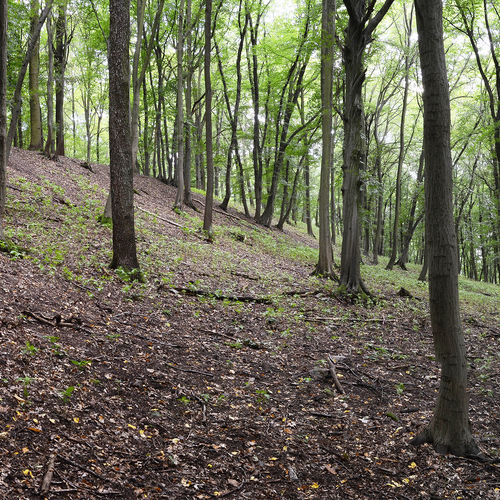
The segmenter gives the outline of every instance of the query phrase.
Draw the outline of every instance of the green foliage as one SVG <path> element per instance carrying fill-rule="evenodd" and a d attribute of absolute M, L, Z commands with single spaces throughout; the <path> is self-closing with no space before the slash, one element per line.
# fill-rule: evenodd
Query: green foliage
<path fill-rule="evenodd" d="M 75 386 L 69 386 L 63 391 L 62 391 L 60 395 L 62 400 L 65 404 L 69 403 L 70 400 L 76 388 Z"/>

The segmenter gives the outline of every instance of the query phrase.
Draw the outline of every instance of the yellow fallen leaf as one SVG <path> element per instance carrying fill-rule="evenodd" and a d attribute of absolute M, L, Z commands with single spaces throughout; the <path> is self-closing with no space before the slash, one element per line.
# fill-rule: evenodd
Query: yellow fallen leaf
<path fill-rule="evenodd" d="M 311 485 L 311 488 L 316 489 L 320 488 L 319 487 L 319 484 L 315 482 Z"/>
<path fill-rule="evenodd" d="M 279 459 L 276 457 L 270 457 L 269 460 L 273 461 L 277 461 Z"/>
<path fill-rule="evenodd" d="M 128 424 L 128 427 L 134 429 L 138 428 L 137 427 L 131 424 Z"/>
<path fill-rule="evenodd" d="M 407 478 L 403 478 L 402 480 L 405 484 L 409 484 L 410 480 Z"/>
<path fill-rule="evenodd" d="M 189 487 L 192 483 L 192 482 L 184 478 L 181 479 L 181 484 L 186 487 Z"/>
<path fill-rule="evenodd" d="M 415 462 L 411 462 L 408 467 L 411 469 L 413 469 L 417 467 L 417 464 Z"/>
<path fill-rule="evenodd" d="M 33 475 L 30 469 L 26 469 L 22 471 L 25 476 L 29 476 L 33 478 Z"/>
<path fill-rule="evenodd" d="M 25 447 L 22 448 L 23 453 L 27 453 L 29 452 L 29 448 Z"/>
<path fill-rule="evenodd" d="M 80 420 L 79 417 L 74 417 L 73 420 L 75 423 L 79 423 Z"/>

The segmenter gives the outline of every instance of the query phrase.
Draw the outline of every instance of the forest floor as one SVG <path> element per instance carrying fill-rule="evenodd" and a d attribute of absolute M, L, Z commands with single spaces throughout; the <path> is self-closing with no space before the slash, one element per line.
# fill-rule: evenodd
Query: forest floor
<path fill-rule="evenodd" d="M 316 241 L 289 225 L 284 233 L 259 227 L 231 208 L 229 215 L 215 212 L 215 242 L 209 243 L 203 238 L 201 215 L 192 210 L 172 212 L 175 189 L 150 178 L 136 178 L 136 215 L 138 250 L 145 283 L 131 282 L 127 273 L 109 270 L 112 231 L 95 220 L 102 212 L 109 180 L 107 167 L 93 164 L 90 172 L 78 161 L 62 158 L 55 163 L 38 154 L 14 149 L 9 163 L 6 231 L 16 246 L 0 254 L 0 497 L 8 499 L 186 498 L 283 499 L 327 499 L 500 498 L 500 424 L 499 287 L 460 279 L 462 315 L 470 367 L 470 417 L 477 442 L 496 464 L 436 454 L 428 444 L 415 449 L 408 442 L 431 417 L 439 383 L 429 322 L 426 284 L 417 283 L 417 269 L 386 271 L 382 265 L 363 265 L 363 277 L 377 299 L 375 303 L 352 303 L 336 294 L 336 283 L 310 276 L 317 256 Z M 345 394 L 340 394 L 329 375 L 329 355 Z M 410 292 L 410 297 L 399 295 L 401 287 Z M 200 208 L 204 198 L 194 195 Z"/>

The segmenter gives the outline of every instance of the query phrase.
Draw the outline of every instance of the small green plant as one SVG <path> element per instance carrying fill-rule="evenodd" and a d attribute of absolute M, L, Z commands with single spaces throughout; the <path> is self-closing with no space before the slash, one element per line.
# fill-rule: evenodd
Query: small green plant
<path fill-rule="evenodd" d="M 28 390 L 29 386 L 33 379 L 31 377 L 27 376 L 23 377 L 19 377 L 17 380 L 23 383 L 23 393 L 24 399 L 28 400 L 29 396 L 29 392 Z"/>
<path fill-rule="evenodd" d="M 184 396 L 182 396 L 178 398 L 178 402 L 179 401 L 184 404 L 189 404 L 191 401 L 188 397 Z"/>
<path fill-rule="evenodd" d="M 70 386 L 65 389 L 65 390 L 61 392 L 61 397 L 64 403 L 67 404 L 70 400 L 72 395 L 75 390 L 75 386 Z"/>
<path fill-rule="evenodd" d="M 404 383 L 399 383 L 395 385 L 396 391 L 398 395 L 402 395 L 405 389 L 405 387 Z"/>
<path fill-rule="evenodd" d="M 236 342 L 232 342 L 228 343 L 229 346 L 235 349 L 239 349 L 243 348 L 243 343 L 240 341 L 234 341 Z"/>
<path fill-rule="evenodd" d="M 71 363 L 75 365 L 79 370 L 83 370 L 84 369 L 88 366 L 91 365 L 91 361 L 87 360 L 71 360 Z"/>
<path fill-rule="evenodd" d="M 27 340 L 25 346 L 23 349 L 23 354 L 31 355 L 32 356 L 36 355 L 39 350 L 39 349 L 28 341 Z"/>
<path fill-rule="evenodd" d="M 265 402 L 265 401 L 270 399 L 270 392 L 266 389 L 255 390 L 256 394 L 256 401 L 259 403 Z"/>
<path fill-rule="evenodd" d="M 46 336 L 47 340 L 51 343 L 54 354 L 61 357 L 65 355 L 60 344 L 59 343 L 59 337 L 55 336 Z"/>

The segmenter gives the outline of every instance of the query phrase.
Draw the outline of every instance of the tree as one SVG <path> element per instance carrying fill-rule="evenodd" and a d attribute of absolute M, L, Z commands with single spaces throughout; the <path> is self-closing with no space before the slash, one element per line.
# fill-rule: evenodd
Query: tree
<path fill-rule="evenodd" d="M 133 172 L 130 129 L 130 79 L 129 56 L 130 26 L 130 0 L 110 0 L 110 26 L 108 60 L 109 72 L 109 97 L 110 169 L 110 185 L 113 228 L 113 256 L 111 264 L 112 269 L 121 267 L 129 271 L 134 271 L 136 277 L 140 277 L 139 267 L 136 252 L 133 195 Z"/>
<path fill-rule="evenodd" d="M 7 79 L 7 19 L 8 15 L 7 8 L 7 0 L 0 0 L 0 240 L 4 240 L 4 232 L 3 225 L 6 197 L 6 180 L 7 158 L 7 114 L 6 101 Z"/>
<path fill-rule="evenodd" d="M 467 377 L 467 367 L 463 334 L 459 315 L 458 288 L 457 240 L 454 228 L 452 189 L 452 166 L 450 142 L 450 102 L 443 39 L 442 16 L 442 2 L 433 0 L 415 0 L 419 48 L 423 83 L 424 125 L 426 241 L 428 254 L 430 312 L 436 357 L 441 366 L 440 388 L 434 414 L 428 426 L 413 440 L 412 444 L 432 443 L 438 453 L 450 453 L 460 456 L 478 456 L 479 450 L 471 433 L 468 414 Z"/>
<path fill-rule="evenodd" d="M 176 52 L 177 58 L 177 114 L 176 118 L 177 128 L 177 156 L 176 169 L 177 191 L 174 208 L 181 209 L 184 197 L 184 107 L 184 99 L 183 88 L 184 84 L 183 73 L 184 28 L 184 0 L 180 0 L 178 23 L 178 31 Z"/>
<path fill-rule="evenodd" d="M 47 50 L 48 54 L 47 77 L 47 137 L 45 147 L 45 154 L 50 157 L 54 154 L 54 137 L 53 130 L 54 132 L 53 115 L 53 86 L 54 82 L 53 43 L 53 32 L 52 17 L 49 12 L 46 23 L 47 33 Z"/>
<path fill-rule="evenodd" d="M 64 104 L 65 74 L 68 57 L 69 47 L 73 34 L 68 32 L 66 14 L 67 9 L 66 0 L 62 0 L 58 9 L 58 16 L 55 25 L 55 32 L 56 44 L 54 53 L 55 87 L 56 109 L 55 107 L 56 130 L 56 156 L 64 156 L 65 152 L 64 129 Z"/>
<path fill-rule="evenodd" d="M 211 55 L 211 37 L 212 31 L 211 27 L 212 19 L 212 0 L 206 0 L 205 15 L 205 28 L 204 32 L 205 36 L 204 66 L 205 86 L 205 107 L 206 145 L 206 157 L 207 179 L 206 196 L 203 229 L 208 235 L 208 239 L 212 239 L 212 225 L 213 205 L 214 185 L 213 150 L 212 125 L 212 100 L 211 67 L 210 63 Z"/>
<path fill-rule="evenodd" d="M 315 270 L 318 275 L 333 277 L 333 258 L 330 225 L 330 178 L 333 160 L 332 149 L 332 118 L 333 106 L 332 102 L 333 94 L 333 69 L 335 26 L 336 0 L 323 0 L 322 7 L 321 52 L 321 101 L 322 111 L 321 115 L 322 131 L 322 144 L 321 173 L 319 197 L 319 258 Z"/>
<path fill-rule="evenodd" d="M 29 64 L 29 82 L 30 104 L 30 144 L 29 148 L 33 150 L 42 150 L 42 130 L 41 113 L 39 91 L 39 71 L 40 67 L 39 40 L 38 40 L 32 52 Z M 39 4 L 38 0 L 31 0 L 31 27 L 30 32 L 34 33 L 38 21 L 39 9 Z"/>
<path fill-rule="evenodd" d="M 31 56 L 39 39 L 41 29 L 52 7 L 53 0 L 48 0 L 39 17 L 38 21 L 31 34 L 26 52 L 18 74 L 17 80 L 12 101 L 12 109 L 11 118 L 8 130 L 7 141 L 7 161 L 9 156 L 12 143 L 19 123 L 19 119 L 21 108 L 21 95 L 23 83 Z"/>
<path fill-rule="evenodd" d="M 361 257 L 359 240 L 360 236 L 360 224 L 361 190 L 362 184 L 360 173 L 363 167 L 362 163 L 365 156 L 365 144 L 363 138 L 363 113 L 362 87 L 365 78 L 364 59 L 365 50 L 370 41 L 374 31 L 392 4 L 394 0 L 387 0 L 372 18 L 375 1 L 371 1 L 368 8 L 365 0 L 345 0 L 345 4 L 349 18 L 343 47 L 345 70 L 345 97 L 343 117 L 344 125 L 344 139 L 343 182 L 342 188 L 343 194 L 343 233 L 341 259 L 340 283 L 348 293 L 358 293 L 365 288 L 361 279 L 360 268 Z"/>

